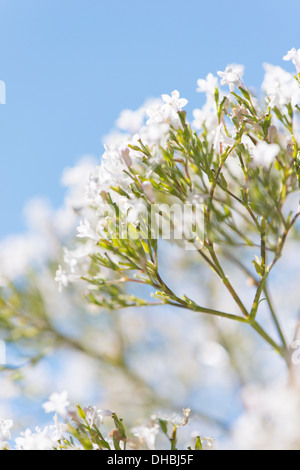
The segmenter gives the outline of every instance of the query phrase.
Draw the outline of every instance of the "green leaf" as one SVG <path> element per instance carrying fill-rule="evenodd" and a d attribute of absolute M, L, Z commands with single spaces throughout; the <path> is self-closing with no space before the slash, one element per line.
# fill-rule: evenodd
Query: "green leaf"
<path fill-rule="evenodd" d="M 116 414 L 114 413 L 112 416 L 116 426 L 119 432 L 122 439 L 127 439 L 127 438 L 124 426 L 122 421 L 124 420 L 118 418 Z"/>
<path fill-rule="evenodd" d="M 255 261 L 254 259 L 252 262 L 253 263 L 255 268 L 258 275 L 262 277 L 264 274 L 264 270 L 262 266 L 261 267 L 261 262 L 257 256 Z"/>
<path fill-rule="evenodd" d="M 241 87 L 239 87 L 239 89 L 245 98 L 250 102 L 251 102 L 251 98 L 249 93 L 245 88 Z"/>
<path fill-rule="evenodd" d="M 196 440 L 195 449 L 196 450 L 203 450 L 202 442 L 201 441 L 200 436 L 197 436 Z"/>
<path fill-rule="evenodd" d="M 168 435 L 168 432 L 167 421 L 160 419 L 159 420 L 159 424 L 161 429 L 164 434 Z"/>

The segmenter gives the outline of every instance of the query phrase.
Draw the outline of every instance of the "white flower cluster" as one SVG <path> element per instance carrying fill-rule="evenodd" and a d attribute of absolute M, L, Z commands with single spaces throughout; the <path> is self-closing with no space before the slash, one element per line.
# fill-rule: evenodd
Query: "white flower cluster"
<path fill-rule="evenodd" d="M 127 437 L 122 421 L 118 419 L 114 411 L 105 409 L 98 409 L 92 405 L 84 409 L 78 407 L 78 416 L 74 408 L 70 407 L 70 403 L 68 399 L 68 393 L 64 391 L 61 393 L 53 393 L 43 407 L 46 413 L 54 413 L 54 425 L 44 427 L 43 429 L 36 427 L 34 431 L 27 429 L 15 438 L 14 450 L 63 450 L 67 449 L 72 450 L 97 450 L 101 449 L 119 450 L 126 450 L 126 445 L 120 447 L 121 441 L 126 442 L 127 448 L 135 450 L 135 449 L 142 448 L 149 450 L 156 450 L 156 437 L 161 432 L 158 418 L 153 416 L 149 424 L 141 425 L 135 427 L 130 430 L 133 437 Z M 13 421 L 0 419 L 0 450 L 11 450 L 11 429 L 13 426 Z M 166 427 L 168 422 L 175 430 L 179 426 L 184 426 L 188 424 L 191 409 L 183 409 L 183 416 L 178 416 L 170 418 L 166 417 L 159 419 L 163 419 Z M 118 427 L 106 438 L 100 433 L 100 429 L 104 423 L 104 418 L 109 418 Z M 92 434 L 88 435 L 84 438 L 82 433 L 82 439 L 78 439 L 80 426 L 82 422 Z M 203 440 L 203 449 L 210 449 L 213 442 L 211 438 Z M 101 441 L 97 440 L 94 443 L 92 438 L 98 435 L 101 436 Z M 63 423 L 59 420 L 63 417 Z M 72 440 L 69 436 L 73 436 Z"/>
<path fill-rule="evenodd" d="M 89 265 L 88 255 L 96 252 L 101 253 L 101 249 L 96 247 L 98 241 L 108 237 L 109 228 L 113 222 L 113 216 L 109 214 L 108 201 L 112 204 L 116 204 L 123 219 L 136 226 L 141 223 L 141 215 L 145 210 L 145 201 L 138 197 L 132 187 L 133 179 L 131 171 L 144 179 L 141 185 L 146 200 L 151 203 L 155 203 L 155 194 L 150 177 L 160 184 L 159 176 L 155 174 L 156 165 L 163 159 L 162 151 L 166 148 L 169 131 L 179 129 L 181 124 L 178 112 L 186 106 L 187 100 L 181 97 L 176 89 L 169 95 L 162 94 L 162 100 L 154 100 L 136 111 L 124 110 L 117 121 L 117 125 L 122 132 L 115 132 L 107 139 L 110 145 L 105 145 L 105 151 L 101 158 L 100 166 L 90 173 L 85 188 L 86 198 L 77 205 L 85 209 L 80 212 L 83 217 L 77 229 L 77 236 L 86 242 L 74 251 L 65 250 L 65 267 L 60 266 L 55 277 L 60 290 L 87 273 Z M 224 103 L 224 109 L 232 107 L 232 119 L 236 119 L 240 127 L 244 123 L 252 127 L 254 133 L 260 133 L 262 129 L 259 121 L 252 121 L 249 116 L 249 111 L 245 106 L 235 103 L 234 91 L 239 89 L 248 93 L 245 89 L 242 80 L 244 69 L 242 65 L 233 64 L 226 67 L 225 71 L 218 71 L 222 86 L 228 85 L 231 93 L 227 94 L 219 88 L 218 78 L 209 73 L 205 79 L 199 79 L 197 91 L 206 94 L 206 101 L 202 108 L 193 110 L 194 120 L 192 124 L 197 130 L 204 132 L 215 153 L 219 154 L 228 149 L 230 156 L 226 162 L 225 167 L 233 177 L 232 184 L 235 185 L 238 179 L 242 177 L 240 161 L 236 157 L 235 148 L 239 142 L 239 128 L 217 113 L 216 100 Z M 300 103 L 300 88 L 294 77 L 279 67 L 265 64 L 266 72 L 262 87 L 268 107 L 280 110 L 290 102 L 293 106 Z M 240 142 L 249 153 L 253 167 L 261 167 L 269 169 L 280 152 L 280 144 L 287 149 L 291 146 L 290 136 L 286 134 L 279 122 L 278 127 L 271 125 L 268 134 L 268 139 L 256 140 L 243 133 L 240 138 Z M 283 59 L 292 60 L 298 71 L 299 63 L 299 51 L 292 49 Z M 141 152 L 136 149 L 141 141 L 151 155 L 145 167 Z M 298 116 L 294 114 L 294 135 L 297 139 L 300 134 L 300 122 Z M 249 103 L 261 112 L 262 108 L 257 99 L 252 96 Z M 205 173 L 202 178 L 207 189 L 210 185 L 210 181 Z M 192 173 L 188 176 L 196 183 L 198 176 Z M 193 192 L 188 199 L 201 196 Z M 118 255 L 114 253 L 114 260 L 118 263 Z M 277 142 L 273 143 L 276 136 Z"/>
<path fill-rule="evenodd" d="M 300 441 L 299 418 L 300 420 L 300 400 L 299 385 L 289 386 L 276 383 L 265 387 L 254 386 L 252 385 L 244 388 L 242 395 L 245 410 L 235 424 L 233 434 L 234 441 L 236 446 L 241 449 L 262 450 L 298 450 Z"/>

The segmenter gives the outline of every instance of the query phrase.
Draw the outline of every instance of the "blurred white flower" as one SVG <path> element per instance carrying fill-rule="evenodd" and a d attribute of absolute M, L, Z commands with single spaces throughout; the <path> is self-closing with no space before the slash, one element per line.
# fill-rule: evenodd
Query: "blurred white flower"
<path fill-rule="evenodd" d="M 299 421 L 300 419 L 300 395 L 298 386 L 288 386 L 277 384 L 271 384 L 264 388 L 253 385 L 245 387 L 242 393 L 242 397 L 245 407 L 244 413 L 239 417 L 234 426 L 233 435 L 235 444 L 241 449 L 262 450 L 298 450 L 300 441 Z"/>
<path fill-rule="evenodd" d="M 293 105 L 299 104 L 300 100 L 300 90 L 298 85 L 292 74 L 291 74 L 280 67 L 266 63 L 264 64 L 265 74 L 264 79 L 262 85 L 262 89 L 270 100 L 269 105 L 271 107 L 277 107 L 280 109 L 284 108 L 286 104 L 287 104 L 291 101 Z"/>
<path fill-rule="evenodd" d="M 296 50 L 296 48 L 292 48 L 292 49 L 287 52 L 287 53 L 283 58 L 283 60 L 288 61 L 292 61 L 296 68 L 296 70 L 299 75 L 300 71 L 300 49 Z"/>
<path fill-rule="evenodd" d="M 82 238 L 89 238 L 93 240 L 98 241 L 99 239 L 99 237 L 96 232 L 93 229 L 92 230 L 89 222 L 86 217 L 84 219 L 80 221 L 80 225 L 77 227 L 77 231 L 78 231 L 77 237 Z"/>
<path fill-rule="evenodd" d="M 133 434 L 138 438 L 141 444 L 145 444 L 148 450 L 155 450 L 155 440 L 159 430 L 159 425 L 157 424 L 152 425 L 154 426 L 139 426 L 132 429 Z"/>
<path fill-rule="evenodd" d="M 58 414 L 64 417 L 67 415 L 67 410 L 70 403 L 68 400 L 68 395 L 67 391 L 63 391 L 62 393 L 54 393 L 50 396 L 49 401 L 45 402 L 43 405 L 43 407 L 46 413 L 50 413 L 53 412 Z"/>
<path fill-rule="evenodd" d="M 10 429 L 11 429 L 13 425 L 13 421 L 11 420 L 5 420 L 0 418 L 0 442 L 10 440 L 11 436 Z"/>
<path fill-rule="evenodd" d="M 68 273 L 62 269 L 61 265 L 60 264 L 56 272 L 56 274 L 54 279 L 58 284 L 58 289 L 60 293 L 64 287 L 67 287 L 69 283 L 69 280 Z"/>
<path fill-rule="evenodd" d="M 213 140 L 211 137 L 215 132 L 218 126 L 218 120 L 214 109 L 213 109 L 209 106 L 205 106 L 201 109 L 194 109 L 193 111 L 193 115 L 194 119 L 192 123 L 195 128 L 200 130 L 201 128 L 202 130 L 204 123 L 206 129 L 208 133 L 208 139 L 210 142 Z"/>
<path fill-rule="evenodd" d="M 280 150 L 280 147 L 276 144 L 269 144 L 264 141 L 260 141 L 256 146 L 252 153 L 252 160 L 255 165 L 260 165 L 265 167 L 269 167 L 274 161 Z"/>
<path fill-rule="evenodd" d="M 116 122 L 116 124 L 118 128 L 124 131 L 128 131 L 131 135 L 137 133 L 142 126 L 144 121 L 145 112 L 143 108 L 140 108 L 139 110 L 133 111 L 129 109 L 126 109 L 122 111 L 119 117 Z"/>
<path fill-rule="evenodd" d="M 27 429 L 24 433 L 22 433 L 20 437 L 16 438 L 15 443 L 16 441 L 16 450 L 35 450 L 39 451 L 44 450 L 52 450 L 57 442 L 55 443 L 48 434 L 48 429 L 47 427 L 42 431 L 38 428 L 36 429 L 36 433 L 32 433 L 31 429 Z"/>
<path fill-rule="evenodd" d="M 155 200 L 155 196 L 152 184 L 148 181 L 146 181 L 141 184 L 143 185 L 141 185 L 144 192 L 150 202 L 150 203 L 154 203 L 156 199 Z"/>
<path fill-rule="evenodd" d="M 203 92 L 213 97 L 215 92 L 215 90 L 218 85 L 218 78 L 216 77 L 211 73 L 209 73 L 206 78 L 207 79 L 198 79 L 197 82 L 198 87 L 196 91 L 201 93 Z"/>

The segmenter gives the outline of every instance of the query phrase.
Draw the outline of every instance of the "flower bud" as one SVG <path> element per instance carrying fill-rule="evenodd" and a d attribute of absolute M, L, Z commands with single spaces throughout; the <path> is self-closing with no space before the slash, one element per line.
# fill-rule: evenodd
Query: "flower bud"
<path fill-rule="evenodd" d="M 268 142 L 270 143 L 274 143 L 275 137 L 276 139 L 277 132 L 277 128 L 273 125 L 271 125 L 268 130 Z"/>
<path fill-rule="evenodd" d="M 128 168 L 131 166 L 132 166 L 132 161 L 130 155 L 130 150 L 127 146 L 127 148 L 121 150 L 121 156 L 124 162 Z"/>
<path fill-rule="evenodd" d="M 156 199 L 154 193 L 152 184 L 148 181 L 146 181 L 141 184 L 142 188 L 146 196 L 150 202 L 150 203 L 154 203 Z"/>

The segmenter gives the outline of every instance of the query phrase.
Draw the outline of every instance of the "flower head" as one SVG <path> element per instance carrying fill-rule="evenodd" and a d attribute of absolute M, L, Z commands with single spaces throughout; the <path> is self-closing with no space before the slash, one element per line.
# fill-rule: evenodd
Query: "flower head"
<path fill-rule="evenodd" d="M 62 269 L 61 265 L 60 264 L 56 272 L 56 274 L 54 279 L 58 284 L 58 288 L 59 292 L 61 292 L 63 287 L 67 287 L 69 283 L 68 275 L 67 272 Z"/>
<path fill-rule="evenodd" d="M 80 225 L 77 227 L 77 231 L 78 231 L 77 237 L 82 238 L 90 238 L 93 240 L 98 241 L 99 237 L 98 237 L 96 232 L 92 229 L 91 228 L 89 221 L 85 218 L 85 219 L 80 221 Z"/>
<path fill-rule="evenodd" d="M 92 426 L 94 425 L 99 428 L 103 423 L 103 418 L 106 417 L 111 417 L 114 413 L 115 412 L 111 410 L 101 409 L 97 409 L 94 407 L 90 406 L 85 410 L 87 419 L 90 425 Z"/>
<path fill-rule="evenodd" d="M 296 50 L 296 48 L 292 48 L 291 50 L 287 52 L 287 53 L 283 58 L 283 60 L 288 61 L 290 61 L 291 60 L 295 66 L 298 74 L 300 73 L 300 49 Z"/>
<path fill-rule="evenodd" d="M 280 150 L 280 147 L 276 144 L 269 144 L 264 141 L 260 141 L 253 151 L 252 156 L 254 164 L 259 165 L 266 167 L 270 166 L 273 161 L 278 154 Z"/>
<path fill-rule="evenodd" d="M 139 426 L 132 429 L 133 434 L 138 438 L 141 444 L 145 444 L 147 446 L 148 450 L 155 450 L 155 442 L 156 436 L 159 430 L 159 425 L 157 424 L 152 425 L 154 426 L 148 425 L 150 426 Z"/>
<path fill-rule="evenodd" d="M 67 415 L 67 409 L 70 404 L 68 400 L 68 394 L 65 390 L 61 393 L 54 393 L 50 396 L 49 401 L 48 401 L 42 405 L 46 413 L 50 413 L 53 412 L 58 414 L 64 417 Z"/>
<path fill-rule="evenodd" d="M 220 144 L 222 144 L 224 148 L 229 147 L 233 147 L 236 143 L 234 139 L 226 135 L 225 126 L 221 123 L 217 128 L 216 130 L 214 142 L 214 148 L 218 153 L 220 149 Z"/>
<path fill-rule="evenodd" d="M 176 112 L 180 110 L 184 107 L 185 107 L 188 102 L 189 101 L 184 98 L 179 98 L 180 95 L 178 90 L 174 90 L 171 94 L 171 96 L 164 94 L 161 95 L 164 102 L 169 106 Z"/>
<path fill-rule="evenodd" d="M 227 66 L 224 72 L 220 71 L 216 73 L 222 78 L 221 83 L 222 86 L 228 84 L 231 92 L 233 92 L 235 86 L 241 86 L 242 84 L 241 78 L 242 78 L 244 70 L 244 66 L 235 64 Z"/>
<path fill-rule="evenodd" d="M 197 82 L 198 87 L 196 91 L 202 93 L 204 92 L 213 96 L 215 92 L 215 90 L 218 85 L 218 78 L 216 77 L 211 73 L 209 73 L 206 77 L 206 79 L 198 79 Z"/>
<path fill-rule="evenodd" d="M 23 434 L 22 432 L 21 437 L 16 438 L 16 450 L 53 450 L 55 443 L 48 434 L 48 429 L 47 427 L 42 431 L 37 428 L 36 433 L 32 433 L 31 429 L 27 429 Z"/>
<path fill-rule="evenodd" d="M 11 420 L 5 420 L 0 418 L 0 442 L 2 442 L 10 439 L 11 437 L 10 430 L 13 425 L 13 421 Z"/>

